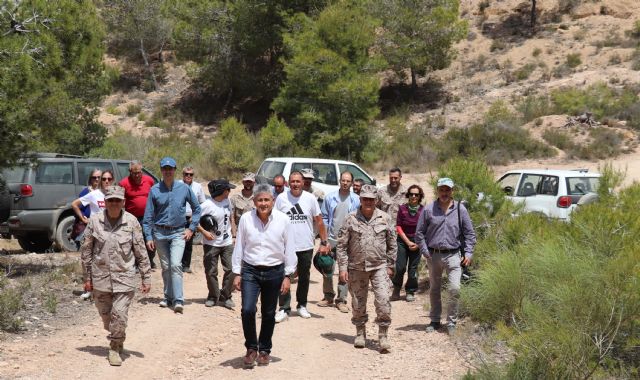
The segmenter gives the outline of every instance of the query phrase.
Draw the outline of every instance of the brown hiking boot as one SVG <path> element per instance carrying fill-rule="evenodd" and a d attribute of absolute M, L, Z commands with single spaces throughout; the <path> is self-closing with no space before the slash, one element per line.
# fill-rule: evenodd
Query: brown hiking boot
<path fill-rule="evenodd" d="M 334 305 L 334 301 L 332 300 L 323 299 L 317 303 L 317 306 L 322 307 L 333 307 Z"/>
<path fill-rule="evenodd" d="M 253 349 L 247 349 L 246 355 L 245 356 L 243 360 L 244 367 L 247 368 L 253 368 L 256 364 L 256 359 L 258 355 L 257 351 Z"/>
<path fill-rule="evenodd" d="M 346 303 L 342 302 L 338 302 L 340 303 L 336 303 L 336 306 L 339 311 L 343 313 L 347 313 L 351 311 L 350 310 Z"/>
<path fill-rule="evenodd" d="M 394 287 L 393 290 L 392 294 L 390 298 L 390 301 L 396 301 L 400 300 L 400 288 L 398 287 Z"/>
<path fill-rule="evenodd" d="M 359 348 L 364 348 L 366 344 L 366 325 L 362 325 L 360 326 L 356 326 L 357 330 L 357 335 L 354 342 L 354 347 Z"/>
<path fill-rule="evenodd" d="M 260 366 L 265 366 L 269 365 L 270 361 L 270 355 L 268 352 L 264 351 L 260 351 L 257 360 L 257 364 Z"/>
<path fill-rule="evenodd" d="M 118 351 L 118 347 L 119 347 L 118 343 L 112 342 L 111 341 L 111 346 L 108 353 L 108 360 L 110 365 L 113 366 L 121 366 L 122 364 L 122 360 Z"/>
<path fill-rule="evenodd" d="M 379 339 L 380 353 L 388 353 L 390 350 L 391 346 L 388 339 L 387 334 L 388 330 L 388 326 L 379 326 Z"/>

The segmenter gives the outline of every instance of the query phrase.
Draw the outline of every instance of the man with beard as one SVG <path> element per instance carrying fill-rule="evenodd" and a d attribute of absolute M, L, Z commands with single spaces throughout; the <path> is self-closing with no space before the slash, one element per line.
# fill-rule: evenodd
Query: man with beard
<path fill-rule="evenodd" d="M 253 200 L 254 199 L 253 190 L 255 183 L 255 174 L 251 172 L 244 173 L 242 182 L 243 188 L 240 193 L 236 193 L 229 198 L 230 200 L 232 212 L 231 216 L 232 220 L 231 224 L 232 228 L 232 234 L 235 238 L 240 218 L 243 214 L 250 211 L 255 208 Z"/>
<path fill-rule="evenodd" d="M 405 200 L 406 189 L 401 183 L 402 174 L 400 168 L 391 168 L 389 172 L 389 184 L 378 189 L 377 201 L 376 202 L 376 207 L 389 214 L 393 229 L 395 229 L 397 215 L 399 207 Z"/>
<path fill-rule="evenodd" d="M 353 181 L 353 187 L 352 185 L 353 192 L 357 195 L 359 195 L 362 187 L 364 184 L 364 180 L 360 178 L 358 178 Z"/>

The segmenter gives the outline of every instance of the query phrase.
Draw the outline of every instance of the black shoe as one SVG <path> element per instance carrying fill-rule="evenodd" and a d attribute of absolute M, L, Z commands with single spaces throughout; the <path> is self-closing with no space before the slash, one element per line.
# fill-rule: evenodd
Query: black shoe
<path fill-rule="evenodd" d="M 428 333 L 434 332 L 439 330 L 441 326 L 441 324 L 437 322 L 432 322 L 426 327 L 425 331 Z"/>

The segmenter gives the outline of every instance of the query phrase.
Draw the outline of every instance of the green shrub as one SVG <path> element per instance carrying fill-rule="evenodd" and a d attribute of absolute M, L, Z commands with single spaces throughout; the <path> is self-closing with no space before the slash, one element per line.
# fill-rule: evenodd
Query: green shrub
<path fill-rule="evenodd" d="M 116 116 L 121 114 L 121 112 L 118 108 L 117 105 L 108 105 L 105 110 L 106 110 L 106 112 L 112 115 L 116 115 Z"/>
<path fill-rule="evenodd" d="M 633 36 L 635 38 L 640 38 L 640 20 L 636 20 L 633 25 L 633 26 L 631 30 L 631 36 Z"/>
<path fill-rule="evenodd" d="M 492 52 L 500 50 L 504 50 L 507 48 L 507 44 L 503 41 L 498 39 L 494 39 L 492 42 L 492 44 L 490 46 L 490 51 Z"/>
<path fill-rule="evenodd" d="M 44 294 L 43 295 L 43 305 L 45 309 L 46 310 L 50 313 L 55 314 L 57 310 L 58 300 L 56 294 L 50 291 L 49 291 Z"/>
<path fill-rule="evenodd" d="M 522 100 L 517 103 L 516 108 L 522 115 L 523 120 L 527 122 L 549 114 L 551 108 L 550 100 L 548 96 L 542 95 L 540 96 L 532 95 L 523 98 Z"/>
<path fill-rule="evenodd" d="M 609 64 L 616 65 L 622 63 L 622 59 L 619 54 L 615 53 L 609 57 Z"/>
<path fill-rule="evenodd" d="M 530 63 L 528 63 L 514 72 L 515 79 L 519 81 L 527 79 L 530 75 L 535 69 L 537 65 Z"/>
<path fill-rule="evenodd" d="M 585 89 L 573 88 L 560 89 L 552 91 L 551 95 L 551 99 L 554 105 L 552 112 L 560 114 L 564 113 L 572 115 L 577 115 L 587 112 L 592 112 L 597 121 L 606 116 L 616 118 L 625 110 L 634 104 L 640 101 L 632 88 L 625 88 L 621 90 L 612 88 L 605 83 L 598 83 Z"/>
<path fill-rule="evenodd" d="M 580 53 L 571 53 L 566 55 L 566 65 L 570 68 L 575 68 L 582 64 L 581 57 Z"/>
<path fill-rule="evenodd" d="M 128 104 L 126 110 L 126 115 L 130 117 L 140 114 L 142 107 L 140 104 Z"/>
<path fill-rule="evenodd" d="M 534 57 L 538 57 L 542 52 L 542 50 L 540 48 L 536 47 L 532 52 L 532 56 Z"/>
<path fill-rule="evenodd" d="M 137 117 L 138 120 L 143 122 L 147 120 L 147 114 L 143 112 L 140 112 Z"/>
<path fill-rule="evenodd" d="M 572 141 L 570 136 L 566 133 L 562 131 L 559 131 L 551 129 L 548 129 L 543 132 L 542 136 L 545 141 L 561 150 L 566 150 L 574 145 Z"/>
<path fill-rule="evenodd" d="M 4 273 L 0 273 L 0 330 L 9 331 L 17 331 L 22 327 L 23 323 L 21 319 L 16 315 L 18 311 L 22 310 L 25 307 L 21 295 L 21 291 L 10 286 Z"/>
<path fill-rule="evenodd" d="M 272 115 L 269 119 L 265 128 L 260 131 L 259 136 L 260 141 L 266 156 L 288 156 L 293 155 L 295 148 L 294 134 L 284 121 L 278 119 L 276 115 Z"/>
<path fill-rule="evenodd" d="M 251 135 L 247 131 L 244 125 L 235 118 L 231 117 L 224 120 L 221 125 L 218 133 L 212 141 L 212 159 L 222 172 L 235 173 L 246 171 L 254 171 L 260 155 L 256 155 L 256 149 L 259 145 Z"/>
<path fill-rule="evenodd" d="M 591 160 L 592 159 L 603 159 L 617 156 L 622 152 L 622 148 L 621 148 L 623 137 L 620 133 L 604 127 L 597 128 L 589 129 L 589 135 L 591 139 L 589 143 L 582 145 L 574 145 L 572 149 L 569 150 L 568 154 L 572 157 Z"/>

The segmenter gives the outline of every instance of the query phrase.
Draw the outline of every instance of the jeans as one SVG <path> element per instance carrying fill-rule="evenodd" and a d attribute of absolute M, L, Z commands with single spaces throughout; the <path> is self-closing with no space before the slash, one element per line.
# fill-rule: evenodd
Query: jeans
<path fill-rule="evenodd" d="M 208 290 L 208 294 L 207 299 L 215 301 L 231 299 L 233 288 L 233 283 L 234 275 L 232 272 L 232 256 L 234 247 L 232 244 L 222 247 L 215 247 L 207 244 L 203 245 L 204 251 L 203 261 Z M 218 259 L 220 257 L 224 273 L 222 285 L 222 289 L 219 288 L 218 275 Z"/>
<path fill-rule="evenodd" d="M 167 230 L 159 229 L 154 229 L 154 242 L 160 258 L 164 288 L 164 299 L 171 304 L 179 303 L 184 305 L 183 286 L 182 257 L 184 252 L 185 243 L 184 236 L 184 228 L 180 227 L 179 228 Z"/>
<path fill-rule="evenodd" d="M 313 249 L 296 252 L 298 260 L 297 268 L 298 280 L 296 291 L 296 299 L 298 308 L 302 306 L 306 307 L 310 280 L 310 270 L 313 254 Z M 286 314 L 290 314 L 291 308 L 291 292 L 288 293 L 279 297 L 280 310 L 285 310 Z"/>
<path fill-rule="evenodd" d="M 271 352 L 272 344 L 272 338 L 275 325 L 275 319 L 278 297 L 284 277 L 284 264 L 270 267 L 255 267 L 243 261 L 241 273 L 241 289 L 242 301 L 241 316 L 246 348 L 261 351 Z M 256 306 L 259 294 L 261 305 L 261 326 L 259 338 L 257 337 L 256 328 Z"/>
<path fill-rule="evenodd" d="M 185 268 L 189 268 L 191 264 L 192 253 L 193 247 L 193 235 L 192 238 L 187 241 L 185 241 L 185 245 L 184 252 L 182 259 L 182 267 Z M 189 227 L 191 223 L 191 217 L 187 215 L 185 225 L 185 229 L 189 228 Z"/>
<path fill-rule="evenodd" d="M 419 249 L 415 251 L 410 250 L 402 239 L 398 237 L 397 242 L 397 256 L 396 260 L 395 273 L 392 280 L 394 288 L 398 289 L 402 288 L 404 275 L 408 270 L 408 276 L 405 288 L 406 294 L 414 294 L 418 289 L 418 267 L 420 262 L 421 256 Z"/>
<path fill-rule="evenodd" d="M 437 253 L 433 253 L 429 259 L 427 259 L 429 270 L 430 294 L 430 317 L 432 322 L 440 323 L 441 315 L 441 293 L 442 273 L 446 270 L 449 282 L 448 288 L 449 296 L 447 311 L 447 325 L 455 325 L 457 321 L 460 285 L 461 283 L 461 256 L 459 250 L 458 252 L 445 254 Z"/>

